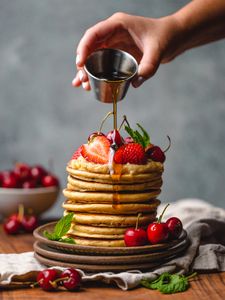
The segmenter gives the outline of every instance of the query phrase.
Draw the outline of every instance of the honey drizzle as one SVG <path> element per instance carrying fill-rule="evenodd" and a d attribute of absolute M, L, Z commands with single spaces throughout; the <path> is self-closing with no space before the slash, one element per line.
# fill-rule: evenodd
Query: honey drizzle
<path fill-rule="evenodd" d="M 120 205 L 120 196 L 118 183 L 119 185 L 120 181 L 120 180 L 122 172 L 122 165 L 120 164 L 113 164 L 114 170 L 114 174 L 111 175 L 113 183 L 113 202 L 112 207 L 115 209 L 119 209 Z"/>

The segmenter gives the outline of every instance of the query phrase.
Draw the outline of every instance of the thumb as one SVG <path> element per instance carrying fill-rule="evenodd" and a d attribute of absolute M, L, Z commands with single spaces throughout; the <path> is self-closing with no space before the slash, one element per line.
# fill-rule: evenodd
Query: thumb
<path fill-rule="evenodd" d="M 140 86 L 142 84 L 149 78 L 153 76 L 156 72 L 159 66 L 160 62 L 160 54 L 159 47 L 153 46 L 152 44 L 148 44 L 150 45 L 145 46 L 143 55 L 138 68 L 138 73 L 137 75 L 132 82 L 132 84 L 135 88 Z"/>

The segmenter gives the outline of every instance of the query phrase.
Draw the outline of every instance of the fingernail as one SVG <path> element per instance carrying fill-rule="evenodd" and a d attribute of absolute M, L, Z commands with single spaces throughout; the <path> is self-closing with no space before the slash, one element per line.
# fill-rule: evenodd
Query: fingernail
<path fill-rule="evenodd" d="M 72 81 L 72 85 L 75 85 L 76 80 L 76 76 Z"/>
<path fill-rule="evenodd" d="M 143 82 L 147 79 L 143 78 L 145 77 L 139 76 L 138 77 L 134 82 L 133 85 L 135 86 L 133 87 L 138 87 L 143 84 Z"/>
<path fill-rule="evenodd" d="M 80 58 L 79 54 L 77 54 L 76 59 L 76 64 L 79 64 L 80 60 Z"/>
<path fill-rule="evenodd" d="M 82 69 L 81 71 L 80 69 L 78 73 L 80 81 L 82 81 L 84 76 Z"/>
<path fill-rule="evenodd" d="M 87 88 L 88 84 L 88 82 L 82 82 L 82 86 L 85 90 Z"/>

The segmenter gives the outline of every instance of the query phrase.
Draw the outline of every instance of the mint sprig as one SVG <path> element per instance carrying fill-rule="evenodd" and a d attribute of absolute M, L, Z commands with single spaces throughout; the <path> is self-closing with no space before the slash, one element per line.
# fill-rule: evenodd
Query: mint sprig
<path fill-rule="evenodd" d="M 167 272 L 166 272 L 162 274 L 157 278 L 157 279 L 151 282 L 149 280 L 145 279 L 141 280 L 141 285 L 149 289 L 152 289 L 157 290 L 164 294 L 170 294 L 175 293 L 182 292 L 186 291 L 189 287 L 189 279 L 195 276 L 198 273 L 194 273 L 189 276 L 186 276 L 178 274 L 171 274 Z"/>
<path fill-rule="evenodd" d="M 49 233 L 48 231 L 44 231 L 43 234 L 46 238 L 50 240 L 57 241 L 74 244 L 75 243 L 74 239 L 73 239 L 69 237 L 63 238 L 63 236 L 67 233 L 70 228 L 71 224 L 74 214 L 73 212 L 70 213 L 60 219 L 56 224 L 53 230 L 53 232 Z"/>
<path fill-rule="evenodd" d="M 127 132 L 131 137 L 134 141 L 135 142 L 141 144 L 143 148 L 146 148 L 150 143 L 150 138 L 146 130 L 138 123 L 137 124 L 138 128 L 139 126 L 140 131 L 136 130 L 134 130 L 129 126 L 125 126 L 125 129 Z"/>

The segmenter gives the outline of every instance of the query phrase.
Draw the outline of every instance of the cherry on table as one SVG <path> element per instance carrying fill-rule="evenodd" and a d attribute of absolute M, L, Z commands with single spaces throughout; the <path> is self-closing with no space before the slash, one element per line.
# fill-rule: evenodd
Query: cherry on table
<path fill-rule="evenodd" d="M 21 224 L 19 220 L 15 217 L 11 218 L 8 218 L 3 225 L 4 231 L 8 234 L 15 234 L 19 233 L 19 232 L 21 228 Z"/>
<path fill-rule="evenodd" d="M 60 277 L 63 285 L 67 290 L 71 291 L 75 291 L 79 289 L 81 281 L 81 276 L 77 270 L 70 268 L 67 269 L 61 273 Z"/>
<path fill-rule="evenodd" d="M 167 227 L 169 231 L 169 234 L 170 238 L 175 239 L 177 239 L 181 234 L 183 229 L 183 225 L 180 219 L 176 217 L 173 217 L 169 218 L 166 222 Z"/>
<path fill-rule="evenodd" d="M 140 215 L 139 213 L 137 217 L 136 227 L 134 228 L 127 229 L 127 230 L 124 235 L 124 241 L 126 246 L 129 247 L 145 246 L 148 242 L 147 234 L 145 230 L 142 228 L 138 228 L 138 223 Z"/>
<path fill-rule="evenodd" d="M 55 281 L 59 276 L 58 277 L 58 272 L 54 269 L 46 269 L 44 270 L 39 272 L 37 276 L 37 282 L 42 289 L 48 291 L 52 291 L 56 289 L 58 287 L 56 282 Z"/>
<path fill-rule="evenodd" d="M 24 230 L 29 233 L 32 232 L 33 232 L 33 230 L 37 228 L 38 224 L 38 220 L 36 216 L 34 215 L 24 215 L 21 221 L 21 224 Z"/>

